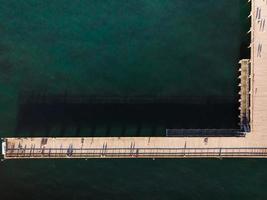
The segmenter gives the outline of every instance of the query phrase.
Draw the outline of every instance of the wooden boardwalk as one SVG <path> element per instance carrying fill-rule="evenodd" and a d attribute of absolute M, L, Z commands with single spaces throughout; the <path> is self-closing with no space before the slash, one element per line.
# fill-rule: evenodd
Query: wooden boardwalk
<path fill-rule="evenodd" d="M 205 138 L 201 137 L 129 137 L 96 137 L 74 138 L 4 138 L 2 146 L 4 157 L 6 159 L 39 158 L 159 158 L 179 158 L 212 157 L 216 158 L 229 157 L 237 157 L 242 158 L 246 157 L 263 158 L 267 158 L 267 24 L 267 0 L 252 0 L 252 4 L 251 19 L 252 23 L 251 32 L 251 73 L 250 110 L 251 132 L 247 133 L 244 137 L 209 137 Z"/>

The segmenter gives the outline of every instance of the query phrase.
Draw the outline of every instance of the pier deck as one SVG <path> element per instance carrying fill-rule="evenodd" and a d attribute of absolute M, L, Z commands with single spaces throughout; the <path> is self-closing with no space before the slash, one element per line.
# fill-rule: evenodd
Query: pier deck
<path fill-rule="evenodd" d="M 251 57 L 250 61 L 251 71 L 250 84 L 251 88 L 250 93 L 250 118 L 251 132 L 246 133 L 244 137 L 155 137 L 96 137 L 74 138 L 4 138 L 3 143 L 3 153 L 5 159 L 40 158 L 132 158 L 155 158 L 159 157 L 163 158 L 192 157 L 244 157 L 267 158 L 267 34 L 265 26 L 267 15 L 267 0 L 252 0 L 252 4 L 251 19 L 252 23 L 251 28 Z"/>

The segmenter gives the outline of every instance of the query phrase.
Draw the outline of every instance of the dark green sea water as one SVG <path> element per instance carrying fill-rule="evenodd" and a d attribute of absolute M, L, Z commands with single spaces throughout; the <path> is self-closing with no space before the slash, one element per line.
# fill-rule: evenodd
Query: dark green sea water
<path fill-rule="evenodd" d="M 213 0 L 196 1 L 174 0 L 141 0 L 127 1 L 123 0 L 57 1 L 22 1 L 11 0 L 1 1 L 0 14 L 0 130 L 3 135 L 32 136 L 45 135 L 63 135 L 128 136 L 132 135 L 143 136 L 163 136 L 166 128 L 236 128 L 238 124 L 238 87 L 238 59 L 248 56 L 248 37 L 246 33 L 249 28 L 248 14 L 249 6 L 241 0 L 225 0 L 220 2 Z M 52 99 L 54 95 L 60 95 L 69 99 L 83 99 L 88 96 L 107 98 L 114 97 L 124 98 L 128 97 L 149 98 L 156 101 L 156 97 L 190 99 L 177 103 L 153 103 L 148 105 L 141 103 L 133 105 L 123 104 L 93 105 L 87 102 L 75 105 L 71 100 L 60 104 L 54 101 L 50 104 L 31 102 L 22 103 L 24 98 L 31 95 Z"/>
<path fill-rule="evenodd" d="M 248 14 L 249 6 L 245 0 L 84 0 L 73 1 L 67 0 L 48 1 L 24 0 L 0 0 L 0 136 L 90 136 L 162 136 L 166 127 L 186 128 L 236 128 L 238 122 L 237 99 L 237 86 L 238 60 L 249 56 L 248 51 L 249 38 L 246 34 L 249 28 Z M 89 199 L 253 199 L 266 199 L 267 162 L 262 160 L 131 160 L 72 160 L 6 161 L 0 163 L 0 199 Z M 95 105 L 86 100 L 88 96 L 99 97 L 108 100 L 112 97 L 120 98 L 131 97 L 142 99 L 146 97 L 155 102 L 150 104 L 136 103 L 132 105 L 115 103 L 102 105 Z M 173 99 L 178 98 L 180 102 L 164 103 L 156 102 L 159 97 Z M 59 103 L 53 99 L 58 94 L 65 101 Z M 84 101 L 84 103 L 73 104 L 73 98 Z M 50 99 L 51 104 L 45 103 L 39 99 Z"/>
<path fill-rule="evenodd" d="M 0 164 L 0 170 L 1 180 L 0 185 L 1 199 L 27 199 L 31 200 L 42 199 L 97 199 L 128 200 L 145 199 L 166 200 L 170 199 L 211 200 L 215 199 L 220 200 L 227 200 L 231 199 L 244 200 L 265 200 L 267 196 L 266 188 L 267 184 L 266 170 L 267 164 L 267 160 L 158 160 L 92 160 L 38 161 L 6 161 Z"/>

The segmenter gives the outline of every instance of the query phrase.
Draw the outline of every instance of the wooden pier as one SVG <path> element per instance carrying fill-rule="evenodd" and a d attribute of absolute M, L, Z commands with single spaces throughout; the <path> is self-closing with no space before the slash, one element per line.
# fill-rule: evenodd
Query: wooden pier
<path fill-rule="evenodd" d="M 265 24 L 267 17 L 267 0 L 251 0 L 252 7 L 251 14 L 251 46 L 251 56 L 250 60 L 241 60 L 241 97 L 240 115 L 244 123 L 248 118 L 250 122 L 250 128 L 244 130 L 244 136 L 240 137 L 82 137 L 54 138 L 50 137 L 34 138 L 2 138 L 2 153 L 5 159 L 24 159 L 55 158 L 234 158 L 267 158 L 267 28 Z"/>

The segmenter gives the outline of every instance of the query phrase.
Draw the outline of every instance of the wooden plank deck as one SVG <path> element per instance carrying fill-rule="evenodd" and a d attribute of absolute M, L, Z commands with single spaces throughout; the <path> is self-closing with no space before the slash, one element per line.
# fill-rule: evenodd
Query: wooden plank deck
<path fill-rule="evenodd" d="M 4 138 L 3 143 L 6 147 L 3 152 L 5 159 L 38 158 L 129 158 L 134 157 L 149 158 L 166 157 L 171 158 L 190 157 L 238 157 L 242 158 L 244 157 L 267 158 L 267 21 L 267 0 L 253 0 L 252 4 L 251 19 L 252 23 L 251 34 L 251 112 L 251 132 L 247 133 L 245 137 L 208 137 L 210 138 L 196 137 L 192 138 L 188 137 L 117 137 L 96 137 L 74 138 Z"/>

